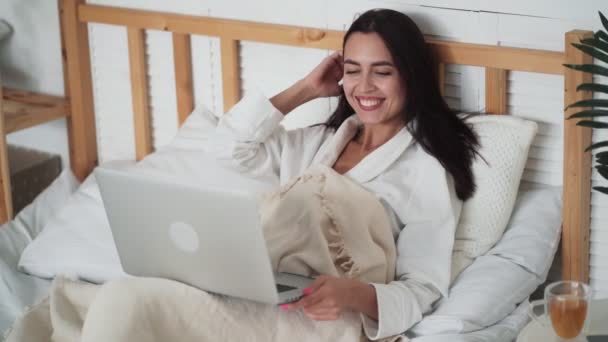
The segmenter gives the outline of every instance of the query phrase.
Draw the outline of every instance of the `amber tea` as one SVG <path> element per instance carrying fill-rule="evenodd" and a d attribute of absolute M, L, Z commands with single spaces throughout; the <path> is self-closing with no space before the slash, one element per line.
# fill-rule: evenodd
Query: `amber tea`
<path fill-rule="evenodd" d="M 549 314 L 554 331 L 560 338 L 569 339 L 577 337 L 581 332 L 583 328 L 587 313 L 587 299 L 572 295 L 559 295 L 551 298 L 547 303 Z"/>
<path fill-rule="evenodd" d="M 541 325 L 548 329 L 552 329 L 559 339 L 564 340 L 572 340 L 577 338 L 584 333 L 585 323 L 588 319 L 589 311 L 589 302 L 591 298 L 591 289 L 587 284 L 575 281 L 559 281 L 551 284 L 546 287 L 544 293 L 544 299 L 530 302 L 528 314 Z M 544 308 L 543 313 L 537 312 L 540 307 Z"/>

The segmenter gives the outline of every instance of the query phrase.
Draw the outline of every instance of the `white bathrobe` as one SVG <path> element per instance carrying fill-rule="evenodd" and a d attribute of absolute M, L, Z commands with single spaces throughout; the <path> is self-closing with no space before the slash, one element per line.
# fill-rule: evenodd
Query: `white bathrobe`
<path fill-rule="evenodd" d="M 391 139 L 368 155 L 344 175 L 350 178 L 378 196 L 386 208 L 393 225 L 393 232 L 397 249 L 396 279 L 388 284 L 371 284 L 376 288 L 379 316 L 377 322 L 361 314 L 366 335 L 369 339 L 374 340 L 402 333 L 421 320 L 423 314 L 431 309 L 433 303 L 449 292 L 451 258 L 455 231 L 463 202 L 456 197 L 452 178 L 436 159 L 423 150 L 405 127 Z M 219 123 L 208 139 L 208 151 L 223 164 L 260 179 L 273 180 L 283 184 L 298 176 L 312 164 L 318 163 L 332 167 L 343 149 L 356 133 L 360 122 L 354 114 L 335 131 L 322 125 L 287 131 L 279 124 L 284 115 L 272 105 L 270 101 L 259 92 L 251 92 L 220 119 Z"/>

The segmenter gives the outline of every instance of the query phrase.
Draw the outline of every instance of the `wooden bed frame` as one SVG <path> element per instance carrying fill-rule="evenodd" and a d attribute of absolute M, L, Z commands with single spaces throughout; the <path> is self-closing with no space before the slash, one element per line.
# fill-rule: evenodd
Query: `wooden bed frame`
<path fill-rule="evenodd" d="M 228 109 L 240 99 L 239 52 L 239 41 L 249 41 L 333 50 L 341 50 L 343 32 L 328 30 L 230 20 L 92 5 L 87 5 L 84 0 L 59 0 L 60 8 L 66 96 L 69 107 L 68 125 L 71 165 L 76 176 L 83 180 L 97 164 L 97 148 L 87 23 L 99 23 L 123 26 L 127 28 L 135 130 L 136 156 L 138 160 L 152 152 L 148 86 L 146 73 L 145 30 L 158 30 L 172 32 L 175 69 L 178 119 L 181 124 L 193 108 L 193 88 L 190 34 L 220 37 L 224 108 Z M 562 63 L 590 63 L 592 59 L 570 46 L 574 42 L 593 36 L 591 31 L 570 31 L 565 36 L 565 53 L 548 51 L 429 40 L 430 45 L 438 58 L 439 82 L 443 85 L 445 63 L 486 67 L 486 111 L 491 114 L 507 113 L 507 73 L 512 70 L 564 75 L 564 104 L 591 97 L 590 92 L 576 92 L 578 83 L 591 81 L 591 76 L 565 68 Z M 562 275 L 564 279 L 589 281 L 589 246 L 591 167 L 591 155 L 583 151 L 591 142 L 591 129 L 578 127 L 569 119 L 565 124 L 563 190 Z M 566 109 L 563 116 L 568 117 L 574 111 Z"/>

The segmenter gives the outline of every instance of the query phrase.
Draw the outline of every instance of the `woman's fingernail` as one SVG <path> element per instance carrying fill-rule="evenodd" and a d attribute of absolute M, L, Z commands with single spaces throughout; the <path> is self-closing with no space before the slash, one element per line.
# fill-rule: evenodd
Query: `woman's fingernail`
<path fill-rule="evenodd" d="M 304 290 L 303 288 L 303 293 L 304 295 L 308 295 L 312 293 L 312 289 L 310 288 L 305 288 Z"/>
<path fill-rule="evenodd" d="M 284 304 L 280 306 L 281 309 L 286 310 L 290 307 L 286 304 Z"/>

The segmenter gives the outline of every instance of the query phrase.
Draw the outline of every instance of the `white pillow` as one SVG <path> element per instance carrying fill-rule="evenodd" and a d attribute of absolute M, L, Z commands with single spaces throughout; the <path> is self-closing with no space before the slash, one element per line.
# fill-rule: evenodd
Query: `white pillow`
<path fill-rule="evenodd" d="M 65 170 L 27 206 L 21 210 L 13 220 L 0 226 L 0 259 L 6 262 L 12 267 L 16 266 L 19 256 L 24 248 L 42 231 L 44 225 L 63 207 L 67 200 L 80 184 L 71 171 L 72 170 Z"/>
<path fill-rule="evenodd" d="M 55 218 L 45 227 L 43 232 L 23 252 L 19 264 L 21 270 L 40 277 L 50 278 L 60 274 L 73 278 L 79 278 L 94 282 L 102 282 L 124 275 L 113 240 L 97 184 L 93 176 L 89 177 Z M 197 109 L 187 119 L 172 142 L 135 165 L 134 162 L 103 166 L 125 169 L 129 172 L 138 172 L 142 173 L 155 172 L 170 176 L 192 185 L 220 187 L 230 190 L 250 191 L 257 193 L 264 192 L 278 185 L 278 180 L 247 178 L 241 174 L 221 167 L 204 153 L 204 142 L 210 129 L 215 127 L 217 120 L 212 113 L 204 109 Z"/>
<path fill-rule="evenodd" d="M 513 214 L 505 233 L 496 246 L 485 254 L 479 257 L 461 273 L 450 288 L 449 297 L 442 299 L 436 306 L 434 312 L 424 318 L 411 331 L 418 335 L 426 335 L 469 332 L 490 326 L 505 318 L 541 284 L 546 277 L 560 240 L 561 224 L 561 189 L 553 186 L 520 191 Z"/>
<path fill-rule="evenodd" d="M 76 190 L 80 186 L 80 182 L 74 175 L 69 168 L 62 171 L 60 175 L 27 206 L 21 210 L 14 219 L 14 225 L 19 224 L 23 229 L 27 231 L 29 235 L 32 239 L 36 237 L 51 218 L 62 208 L 69 198 Z"/>
<path fill-rule="evenodd" d="M 517 191 L 527 158 L 529 148 L 537 131 L 537 126 L 535 122 L 505 115 L 478 115 L 469 119 L 480 139 L 480 155 L 484 158 L 477 158 L 473 165 L 473 171 L 477 188 L 475 195 L 464 203 L 458 225 L 456 229 L 451 271 L 452 280 L 477 257 L 488 251 L 501 237 L 510 217 L 516 197 Z"/>
<path fill-rule="evenodd" d="M 123 274 L 113 241 L 94 175 L 90 175 L 69 199 L 64 207 L 44 228 L 38 237 L 26 247 L 21 256 L 18 267 L 22 271 L 43 278 L 51 278 L 59 274 L 77 279 L 81 272 L 86 275 L 81 278 L 93 281 L 109 277 L 115 277 Z M 116 169 L 126 169 L 134 166 L 135 162 L 107 162 L 106 167 Z"/>

